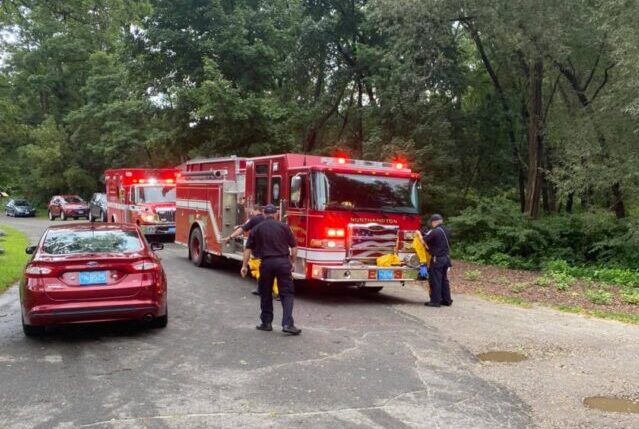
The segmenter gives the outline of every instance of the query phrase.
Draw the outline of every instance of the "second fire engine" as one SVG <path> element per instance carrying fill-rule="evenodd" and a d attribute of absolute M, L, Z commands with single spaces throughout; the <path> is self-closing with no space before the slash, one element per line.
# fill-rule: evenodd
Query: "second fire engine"
<path fill-rule="evenodd" d="M 154 235 L 175 236 L 175 183 L 180 174 L 180 170 L 176 168 L 152 169 L 126 168 L 124 169 L 113 169 L 105 171 L 105 177 L 107 200 L 107 217 L 110 222 L 137 224 L 145 235 Z"/>

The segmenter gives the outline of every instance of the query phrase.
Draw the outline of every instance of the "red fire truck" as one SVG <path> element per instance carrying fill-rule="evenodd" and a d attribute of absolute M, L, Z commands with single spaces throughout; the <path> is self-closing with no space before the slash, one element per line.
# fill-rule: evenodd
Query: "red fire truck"
<path fill-rule="evenodd" d="M 175 232 L 175 211 L 176 181 L 180 174 L 180 170 L 176 168 L 152 169 L 130 168 L 106 170 L 105 175 L 107 202 L 107 217 L 110 222 L 137 224 L 145 235 L 158 235 L 173 236 Z"/>
<path fill-rule="evenodd" d="M 294 278 L 376 287 L 395 282 L 403 283 L 415 280 L 419 263 L 412 247 L 414 232 L 420 225 L 418 193 L 420 177 L 402 163 L 389 163 L 295 154 L 284 154 L 253 158 L 234 157 L 189 161 L 177 183 L 176 242 L 188 246 L 189 257 L 194 264 L 200 266 L 219 257 L 241 260 L 243 240 L 223 244 L 221 239 L 246 220 L 246 214 L 251 208 L 271 203 L 279 207 L 278 217 L 289 224 L 298 242 L 298 258 L 294 266 Z M 390 267 L 378 267 L 376 257 L 395 253 L 399 256 L 402 265 Z"/>

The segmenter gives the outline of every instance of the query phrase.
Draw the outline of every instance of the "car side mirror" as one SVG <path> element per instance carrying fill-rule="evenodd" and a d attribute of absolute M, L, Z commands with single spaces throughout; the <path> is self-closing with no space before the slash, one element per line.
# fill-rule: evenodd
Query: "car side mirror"
<path fill-rule="evenodd" d="M 151 248 L 152 251 L 156 251 L 163 250 L 164 248 L 164 244 L 162 243 L 155 242 L 150 244 Z"/>
<path fill-rule="evenodd" d="M 35 253 L 37 246 L 30 246 L 25 249 L 25 253 L 30 255 Z"/>

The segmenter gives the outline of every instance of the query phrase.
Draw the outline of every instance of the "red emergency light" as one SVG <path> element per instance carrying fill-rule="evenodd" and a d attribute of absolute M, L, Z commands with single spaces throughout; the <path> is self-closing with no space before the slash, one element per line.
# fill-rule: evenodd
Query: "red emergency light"
<path fill-rule="evenodd" d="M 346 158 L 342 157 L 339 157 L 338 160 L 338 164 L 346 164 Z"/>

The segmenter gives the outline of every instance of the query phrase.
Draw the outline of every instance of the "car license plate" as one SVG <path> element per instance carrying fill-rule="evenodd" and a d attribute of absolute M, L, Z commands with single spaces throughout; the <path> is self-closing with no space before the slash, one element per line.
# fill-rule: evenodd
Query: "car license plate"
<path fill-rule="evenodd" d="M 380 280 L 392 280 L 393 278 L 393 270 L 378 270 L 377 275 L 377 279 Z"/>
<path fill-rule="evenodd" d="M 86 285 L 107 284 L 107 271 L 90 271 L 88 272 L 79 272 L 79 281 L 80 285 Z"/>

